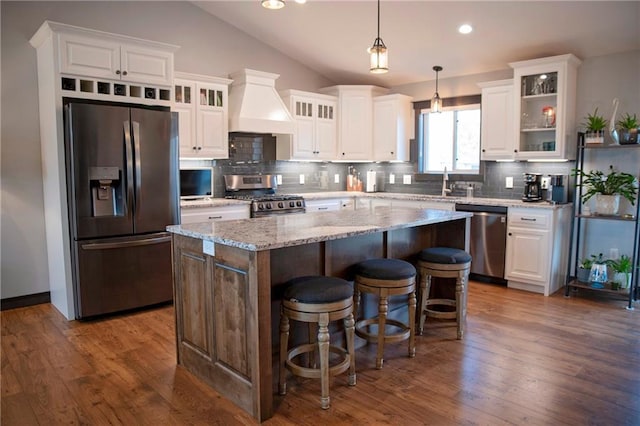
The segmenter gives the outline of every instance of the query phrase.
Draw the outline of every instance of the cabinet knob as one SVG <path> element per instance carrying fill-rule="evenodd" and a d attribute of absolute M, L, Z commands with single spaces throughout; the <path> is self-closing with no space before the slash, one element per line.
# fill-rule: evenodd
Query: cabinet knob
<path fill-rule="evenodd" d="M 127 71 L 123 71 L 122 74 L 122 75 L 126 76 L 127 75 Z"/>
<path fill-rule="evenodd" d="M 486 152 L 485 149 L 482 149 L 482 152 Z"/>
<path fill-rule="evenodd" d="M 391 151 L 391 155 L 394 155 L 394 153 L 395 152 Z"/>
<path fill-rule="evenodd" d="M 201 150 L 202 148 L 201 147 L 197 147 L 197 150 Z"/>
<path fill-rule="evenodd" d="M 116 70 L 115 72 L 118 76 L 119 74 L 120 76 L 121 72 L 120 70 Z"/>
<path fill-rule="evenodd" d="M 516 149 L 514 149 L 514 153 L 517 153 L 519 151 Z"/>
<path fill-rule="evenodd" d="M 193 145 L 192 149 L 195 150 L 198 148 L 194 146 Z"/>
<path fill-rule="evenodd" d="M 508 236 L 512 236 L 512 233 L 508 233 Z"/>

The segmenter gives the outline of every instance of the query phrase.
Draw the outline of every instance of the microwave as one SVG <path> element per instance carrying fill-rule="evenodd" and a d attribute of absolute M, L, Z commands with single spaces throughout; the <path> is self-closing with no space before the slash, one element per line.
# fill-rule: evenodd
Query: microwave
<path fill-rule="evenodd" d="M 209 167 L 204 167 L 200 168 L 188 168 L 180 169 L 180 198 L 187 200 L 191 199 L 208 198 L 213 196 L 213 169 Z"/>

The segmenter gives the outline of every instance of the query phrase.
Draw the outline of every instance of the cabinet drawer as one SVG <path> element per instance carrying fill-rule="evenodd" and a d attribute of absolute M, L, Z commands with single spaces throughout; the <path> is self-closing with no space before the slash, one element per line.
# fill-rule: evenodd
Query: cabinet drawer
<path fill-rule="evenodd" d="M 181 214 L 181 224 L 195 223 L 202 222 L 224 220 L 243 219 L 247 219 L 250 217 L 249 206 L 229 206 L 210 208 L 196 208 L 182 209 Z"/>
<path fill-rule="evenodd" d="M 528 228 L 549 229 L 551 224 L 551 216 L 550 212 L 545 212 L 533 209 L 509 209 L 508 214 L 508 225 L 512 226 Z"/>

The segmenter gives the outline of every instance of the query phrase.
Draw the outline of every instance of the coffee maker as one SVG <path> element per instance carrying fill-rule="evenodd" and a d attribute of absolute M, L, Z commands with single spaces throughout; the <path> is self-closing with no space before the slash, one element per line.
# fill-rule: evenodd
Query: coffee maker
<path fill-rule="evenodd" d="M 523 173 L 524 177 L 524 193 L 522 199 L 525 202 L 534 202 L 542 200 L 542 190 L 541 185 L 542 175 L 539 173 Z"/>
<path fill-rule="evenodd" d="M 549 202 L 553 204 L 565 204 L 569 202 L 569 188 L 568 175 L 563 175 L 560 174 L 556 175 L 550 175 L 550 185 L 551 187 L 549 191 L 550 193 L 548 199 Z"/>

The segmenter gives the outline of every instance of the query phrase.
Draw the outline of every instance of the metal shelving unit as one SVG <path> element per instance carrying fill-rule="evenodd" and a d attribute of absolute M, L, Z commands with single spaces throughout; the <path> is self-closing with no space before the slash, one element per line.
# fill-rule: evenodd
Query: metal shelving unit
<path fill-rule="evenodd" d="M 634 309 L 633 303 L 638 300 L 640 289 L 639 279 L 640 271 L 640 223 L 639 219 L 640 211 L 640 198 L 636 199 L 635 208 L 635 215 L 631 217 L 595 215 L 597 214 L 585 215 L 582 211 L 582 186 L 578 186 L 578 176 L 574 180 L 575 194 L 573 208 L 573 223 L 571 229 L 571 242 L 570 251 L 574 260 L 569 260 L 565 290 L 565 297 L 569 296 L 571 289 L 585 289 L 623 297 L 628 300 L 627 309 Z M 634 238 L 632 254 L 632 281 L 627 294 L 624 290 L 613 290 L 609 288 L 598 288 L 587 282 L 578 281 L 575 276 L 579 262 L 579 252 L 583 222 L 592 220 L 605 221 L 619 221 L 633 223 L 633 234 Z M 576 168 L 583 171 L 585 151 L 590 150 L 617 150 L 622 149 L 630 151 L 630 155 L 638 155 L 640 164 L 640 144 L 616 145 L 584 145 L 584 133 L 578 133 L 578 144 L 576 159 Z M 631 174 L 637 175 L 637 171 Z"/>

